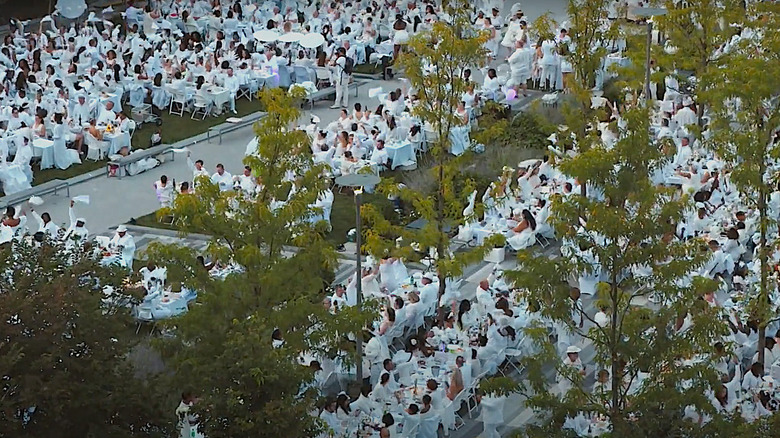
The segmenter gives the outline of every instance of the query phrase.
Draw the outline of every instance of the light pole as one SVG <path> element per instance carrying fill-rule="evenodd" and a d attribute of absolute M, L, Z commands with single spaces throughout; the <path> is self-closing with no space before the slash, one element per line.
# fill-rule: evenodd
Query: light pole
<path fill-rule="evenodd" d="M 647 18 L 647 34 L 646 57 L 645 74 L 644 93 L 646 102 L 650 100 L 650 76 L 651 70 L 650 65 L 652 38 L 653 23 L 652 19 L 653 17 L 665 15 L 668 11 L 664 8 L 647 8 L 641 7 L 634 10 L 634 15 L 641 17 Z"/>
<path fill-rule="evenodd" d="M 355 275 L 356 287 L 356 303 L 358 307 L 362 304 L 362 262 L 361 257 L 362 235 L 362 221 L 360 212 L 362 199 L 363 187 L 370 186 L 374 186 L 380 182 L 379 176 L 372 174 L 353 174 L 351 175 L 344 175 L 336 178 L 336 184 L 343 187 L 350 187 L 354 188 L 354 192 L 356 208 L 356 271 Z M 362 341 L 363 331 L 361 327 L 360 332 L 356 334 L 356 352 L 357 356 L 356 371 L 356 377 L 359 382 L 362 381 L 363 370 L 362 351 Z"/>
<path fill-rule="evenodd" d="M 356 281 L 356 298 L 357 306 L 360 307 L 362 303 L 362 268 L 361 263 L 362 227 L 362 222 L 360 213 L 363 189 L 362 187 L 354 189 L 355 202 L 356 208 Z M 356 338 L 357 370 L 357 381 L 362 382 L 363 363 L 362 356 L 362 343 L 363 331 L 361 331 Z"/>

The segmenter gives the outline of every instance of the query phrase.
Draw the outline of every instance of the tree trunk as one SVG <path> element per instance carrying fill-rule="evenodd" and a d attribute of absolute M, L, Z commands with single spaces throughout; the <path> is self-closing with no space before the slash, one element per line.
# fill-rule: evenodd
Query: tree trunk
<path fill-rule="evenodd" d="M 761 165 L 759 166 L 760 176 L 758 205 L 759 215 L 760 239 L 759 243 L 760 247 L 759 256 L 761 274 L 760 278 L 759 309 L 769 309 L 768 292 L 768 280 L 767 276 L 768 262 L 767 233 L 767 204 L 766 200 L 767 194 L 766 185 L 763 181 L 763 176 L 766 170 L 766 165 L 763 159 Z M 765 343 L 767 320 L 766 315 L 762 314 L 759 319 L 758 342 L 758 363 L 764 364 Z"/>
<path fill-rule="evenodd" d="M 444 204 L 444 165 L 443 160 L 439 163 L 438 176 L 438 188 L 437 211 L 437 229 L 438 233 L 437 252 L 437 260 L 444 258 L 446 253 L 445 240 L 443 236 L 445 207 Z M 439 292 L 438 290 L 439 303 L 446 290 L 446 283 L 445 285 L 446 275 L 442 271 L 439 263 L 437 261 L 437 272 L 439 280 Z M 446 317 L 445 308 L 439 305 L 437 320 L 439 324 L 443 325 Z"/>

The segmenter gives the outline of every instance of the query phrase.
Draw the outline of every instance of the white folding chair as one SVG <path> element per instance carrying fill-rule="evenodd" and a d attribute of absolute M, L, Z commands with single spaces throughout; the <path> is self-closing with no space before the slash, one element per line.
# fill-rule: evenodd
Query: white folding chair
<path fill-rule="evenodd" d="M 176 115 L 182 117 L 185 110 L 189 103 L 186 94 L 186 92 L 177 90 L 172 90 L 172 95 L 169 110 L 169 114 Z M 178 110 L 176 108 L 178 104 Z"/>
<path fill-rule="evenodd" d="M 196 115 L 200 113 L 202 114 L 201 120 L 204 120 L 211 110 L 211 103 L 206 100 L 202 95 L 196 94 L 193 106 L 193 110 L 191 115 L 191 119 L 195 119 Z"/>
<path fill-rule="evenodd" d="M 86 159 L 96 161 L 102 160 L 106 156 L 109 147 L 109 143 L 105 141 L 98 140 L 91 134 L 87 131 L 84 136 L 84 140 L 87 146 L 87 155 Z"/>

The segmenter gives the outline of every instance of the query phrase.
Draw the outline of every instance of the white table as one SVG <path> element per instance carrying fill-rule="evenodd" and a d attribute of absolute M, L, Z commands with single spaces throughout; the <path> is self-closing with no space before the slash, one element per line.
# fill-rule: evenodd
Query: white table
<path fill-rule="evenodd" d="M 402 142 L 387 144 L 385 147 L 389 157 L 392 161 L 391 168 L 392 170 L 408 161 L 416 161 L 413 147 L 409 141 L 404 141 Z"/>
<path fill-rule="evenodd" d="M 211 86 L 206 89 L 204 95 L 214 106 L 217 112 L 221 112 L 222 106 L 226 104 L 230 99 L 230 91 L 226 88 L 215 86 Z"/>
<path fill-rule="evenodd" d="M 615 72 L 611 72 L 610 70 L 613 65 L 617 65 L 619 67 L 624 67 L 628 66 L 630 62 L 627 57 L 619 56 L 609 55 L 604 58 L 604 70 L 606 74 L 606 77 L 613 77 L 617 75 Z"/>
<path fill-rule="evenodd" d="M 54 141 L 43 138 L 40 138 L 33 140 L 33 157 L 41 157 L 41 164 L 40 166 L 41 170 L 55 167 L 54 166 L 54 147 L 53 149 Z"/>
<path fill-rule="evenodd" d="M 109 155 L 117 154 L 122 148 L 126 147 L 128 148 L 128 152 L 132 149 L 131 145 L 131 141 L 129 133 L 118 131 L 115 127 L 115 130 L 110 133 L 104 132 L 103 139 L 104 141 L 108 141 L 110 144 L 109 149 L 107 154 Z"/>

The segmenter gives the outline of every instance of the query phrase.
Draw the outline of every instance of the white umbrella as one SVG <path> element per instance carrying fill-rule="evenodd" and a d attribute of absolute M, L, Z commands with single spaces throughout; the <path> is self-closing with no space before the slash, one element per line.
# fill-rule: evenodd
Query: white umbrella
<path fill-rule="evenodd" d="M 268 30 L 262 30 L 254 33 L 253 35 L 256 40 L 265 42 L 269 42 L 276 41 L 280 35 L 276 31 Z"/>
<path fill-rule="evenodd" d="M 304 36 L 304 34 L 297 32 L 290 32 L 285 34 L 284 34 L 279 37 L 278 40 L 279 41 L 287 43 L 297 42 L 301 40 Z"/>
<path fill-rule="evenodd" d="M 299 44 L 305 48 L 315 48 L 320 46 L 325 43 L 325 39 L 322 34 L 316 33 L 310 33 L 305 35 L 299 40 Z"/>
<path fill-rule="evenodd" d="M 58 0 L 58 1 L 55 7 L 58 12 L 64 17 L 70 19 L 74 19 L 79 17 L 86 12 L 87 8 L 85 0 Z"/>

